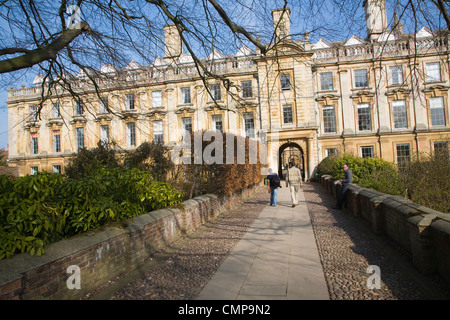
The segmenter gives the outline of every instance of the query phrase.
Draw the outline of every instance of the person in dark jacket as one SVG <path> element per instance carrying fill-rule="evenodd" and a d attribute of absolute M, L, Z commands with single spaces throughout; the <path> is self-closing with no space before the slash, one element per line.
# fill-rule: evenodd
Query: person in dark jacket
<path fill-rule="evenodd" d="M 279 181 L 280 181 L 278 174 L 273 172 L 271 168 L 269 168 L 269 174 L 267 177 L 268 184 L 267 182 L 268 191 L 270 194 L 270 206 L 272 206 L 276 207 L 277 203 L 277 188 L 280 187 Z"/>
<path fill-rule="evenodd" d="M 335 207 L 333 208 L 341 210 L 345 200 L 345 197 L 346 193 L 352 182 L 352 178 L 353 178 L 351 170 L 348 168 L 347 164 L 343 164 L 344 175 L 344 179 L 340 179 L 341 184 L 342 184 L 340 192 L 338 196 L 337 203 Z"/>

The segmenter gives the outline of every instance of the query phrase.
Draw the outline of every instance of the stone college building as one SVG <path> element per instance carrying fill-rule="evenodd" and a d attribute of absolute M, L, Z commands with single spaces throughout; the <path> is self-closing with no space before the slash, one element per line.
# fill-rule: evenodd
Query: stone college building
<path fill-rule="evenodd" d="M 449 41 L 447 32 L 430 30 L 425 27 L 413 34 L 404 34 L 401 23 L 395 14 L 392 26 L 387 25 L 385 1 L 380 0 L 365 0 L 363 4 L 366 14 L 367 38 L 361 38 L 355 35 L 346 41 L 328 42 L 322 39 L 312 45 L 307 35 L 303 40 L 293 40 L 290 36 L 290 11 L 273 10 L 272 15 L 278 42 L 265 56 L 244 46 L 233 55 L 224 55 L 216 50 L 201 60 L 212 73 L 222 76 L 222 80 L 200 78 L 191 55 L 183 52 L 179 35 L 174 25 L 165 25 L 165 57 L 159 57 L 150 65 L 142 66 L 133 61 L 125 68 L 119 70 L 112 65 L 105 65 L 99 70 L 104 76 L 98 79 L 99 91 L 98 95 L 83 73 L 76 75 L 73 88 L 80 93 L 77 99 L 67 92 L 57 92 L 46 101 L 39 118 L 36 114 L 42 89 L 42 76 L 35 77 L 34 86 L 9 90 L 8 100 L 9 132 L 9 165 L 18 167 L 20 176 L 40 171 L 63 172 L 70 158 L 81 148 L 94 148 L 99 141 L 114 142 L 119 150 L 132 150 L 145 141 L 158 141 L 172 148 L 181 141 L 183 132 L 213 129 L 268 141 L 268 159 L 270 167 L 280 172 L 289 161 L 293 161 L 302 169 L 305 179 L 311 178 L 320 160 L 331 154 L 353 153 L 362 157 L 381 157 L 400 165 L 411 158 L 415 152 L 447 148 L 450 132 L 448 95 L 449 83 Z"/>

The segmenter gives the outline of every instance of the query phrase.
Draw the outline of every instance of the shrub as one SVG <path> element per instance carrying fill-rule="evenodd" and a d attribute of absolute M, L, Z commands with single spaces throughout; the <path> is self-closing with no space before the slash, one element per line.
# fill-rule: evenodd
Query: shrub
<path fill-rule="evenodd" d="M 77 234 L 95 229 L 110 222 L 120 221 L 181 202 L 184 195 L 166 183 L 154 181 L 149 172 L 144 172 L 137 169 L 125 170 L 114 168 L 99 167 L 96 171 L 89 176 L 78 179 L 65 178 L 59 174 L 40 173 L 36 175 L 23 177 L 12 180 L 5 176 L 0 176 L 0 259 L 11 256 L 17 252 L 43 255 L 45 245 Z"/>

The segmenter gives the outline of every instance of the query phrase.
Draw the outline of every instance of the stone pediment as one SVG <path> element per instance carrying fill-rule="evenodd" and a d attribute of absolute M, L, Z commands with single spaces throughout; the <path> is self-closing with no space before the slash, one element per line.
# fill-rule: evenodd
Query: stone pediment
<path fill-rule="evenodd" d="M 322 38 L 317 42 L 317 43 L 312 46 L 312 50 L 323 49 L 327 49 L 332 48 L 330 44 Z"/>
<path fill-rule="evenodd" d="M 433 37 L 433 35 L 432 31 L 428 28 L 424 26 L 423 28 L 416 33 L 416 37 L 417 39 L 428 38 Z"/>
<path fill-rule="evenodd" d="M 362 39 L 358 37 L 355 35 L 354 35 L 343 45 L 345 46 L 362 45 L 366 44 L 366 42 Z"/>

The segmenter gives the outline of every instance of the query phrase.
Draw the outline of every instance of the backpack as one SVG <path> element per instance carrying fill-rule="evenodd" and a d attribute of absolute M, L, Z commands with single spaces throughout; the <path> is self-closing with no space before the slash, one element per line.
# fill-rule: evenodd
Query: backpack
<path fill-rule="evenodd" d="M 270 180 L 270 185 L 272 188 L 276 188 L 280 187 L 280 179 L 278 175 L 279 174 L 273 174 Z"/>

